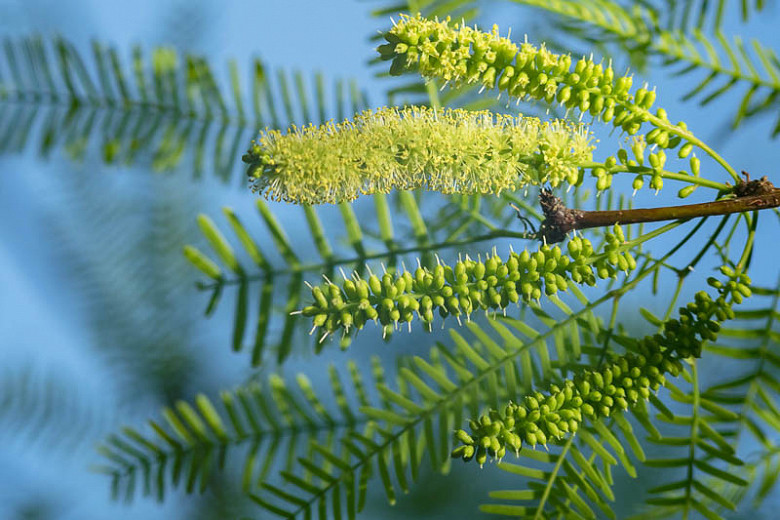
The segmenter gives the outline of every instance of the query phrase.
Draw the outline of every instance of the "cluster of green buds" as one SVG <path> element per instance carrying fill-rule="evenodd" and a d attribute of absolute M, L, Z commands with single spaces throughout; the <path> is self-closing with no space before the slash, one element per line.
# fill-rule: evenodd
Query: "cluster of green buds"
<path fill-rule="evenodd" d="M 535 118 L 496 114 L 490 112 L 410 107 L 401 109 L 384 107 L 374 111 L 369 110 L 339 124 L 329 122 L 320 126 L 292 127 L 284 134 L 276 130 L 264 130 L 244 156 L 253 189 L 271 199 L 304 204 L 336 203 L 356 199 L 360 194 L 387 193 L 394 189 L 410 189 L 423 188 L 444 193 L 484 193 L 499 194 L 504 190 L 513 191 L 529 184 L 557 186 L 564 182 L 578 184 L 580 166 L 592 160 L 591 135 L 585 126 L 562 121 L 543 122 Z"/>
<path fill-rule="evenodd" d="M 410 324 L 416 316 L 430 332 L 436 314 L 443 318 L 453 316 L 459 320 L 478 310 L 499 312 L 520 301 L 529 302 L 567 290 L 570 283 L 595 285 L 597 278 L 617 277 L 620 271 L 629 272 L 637 266 L 631 252 L 619 250 L 625 238 L 619 225 L 614 227 L 615 233 L 607 233 L 605 251 L 596 255 L 590 241 L 576 235 L 567 244 L 568 255 L 558 246 L 543 245 L 535 252 L 511 252 L 506 260 L 495 253 L 476 260 L 467 257 L 450 266 L 439 260 L 433 270 L 420 266 L 416 270 L 378 276 L 371 273 L 367 280 L 355 274 L 350 278 L 345 277 L 341 286 L 329 281 L 311 288 L 313 303 L 300 311 L 313 320 L 313 331 L 320 326 L 322 338 L 340 330 L 345 336 L 360 329 L 369 321 L 379 322 L 385 335 L 390 334 L 402 323 Z"/>
<path fill-rule="evenodd" d="M 405 15 L 384 35 L 388 43 L 377 48 L 383 60 L 392 60 L 390 73 L 396 75 L 408 70 L 417 70 L 423 77 L 441 79 L 456 86 L 464 84 L 475 84 L 487 89 L 496 88 L 519 100 L 527 98 L 543 101 L 548 104 L 558 103 L 569 109 L 575 109 L 618 127 L 630 135 L 638 133 L 643 123 L 648 122 L 655 127 L 646 134 L 647 143 L 662 149 L 683 145 L 679 152 L 684 156 L 689 155 L 693 145 L 684 138 L 690 135 L 683 121 L 675 125 L 669 122 L 666 112 L 660 108 L 653 114 L 650 110 L 656 98 L 656 91 L 643 86 L 631 94 L 633 80 L 630 75 L 616 76 L 611 64 L 605 65 L 585 56 L 574 63 L 570 55 L 560 55 L 549 51 L 543 44 L 539 48 L 526 42 L 518 46 L 507 37 L 500 37 L 496 25 L 489 33 L 461 24 L 450 25 L 450 18 L 443 21 L 425 19 L 418 14 L 415 18 Z"/>
<path fill-rule="evenodd" d="M 497 25 L 489 33 L 457 23 L 451 26 L 449 18 L 443 21 L 425 19 L 418 14 L 415 18 L 404 15 L 385 36 L 388 43 L 377 48 L 383 59 L 392 60 L 390 74 L 399 74 L 405 70 L 416 68 L 423 77 L 438 78 L 454 84 L 479 84 L 486 88 L 497 88 L 516 98 L 528 97 L 546 101 L 549 105 L 556 101 L 570 108 L 575 108 L 614 123 L 630 134 L 636 133 L 655 99 L 655 92 L 642 88 L 631 96 L 632 77 L 628 76 L 616 78 L 613 68 L 584 57 L 573 64 L 571 56 L 552 53 L 543 46 L 536 47 L 526 42 L 519 47 L 508 38 L 499 37 Z"/>
<path fill-rule="evenodd" d="M 723 282 L 714 277 L 710 277 L 707 281 L 709 285 L 716 289 L 720 292 L 720 299 L 729 298 L 733 301 L 738 304 L 742 303 L 743 299 L 752 295 L 752 291 L 750 288 L 750 279 L 746 273 L 738 272 L 726 265 L 720 267 L 720 272 L 729 279 L 726 283 Z M 734 316 L 729 316 L 730 319 Z"/>
<path fill-rule="evenodd" d="M 641 399 L 646 400 L 664 384 L 666 374 L 676 377 L 682 370 L 681 359 L 700 356 L 703 341 L 715 339 L 720 328 L 719 321 L 733 318 L 732 302 L 742 302 L 741 297 L 749 292 L 749 279 L 743 274 L 735 275 L 726 284 L 710 282 L 721 292 L 715 300 L 704 291 L 697 293 L 694 301 L 680 309 L 680 318 L 668 320 L 660 333 L 645 337 L 629 347 L 631 351 L 621 356 L 613 354 L 608 362 L 598 369 L 584 371 L 558 385 L 552 384 L 546 392 L 535 392 L 526 396 L 518 403 L 509 402 L 502 412 L 492 409 L 477 419 L 469 421 L 470 432 L 459 430 L 455 432 L 455 441 L 457 445 L 451 456 L 468 461 L 474 457 L 481 466 L 489 457 L 501 459 L 509 449 L 517 455 L 524 444 L 533 447 L 561 439 L 565 434 L 577 432 L 584 418 L 593 421 L 627 409 Z"/>
<path fill-rule="evenodd" d="M 657 192 L 663 188 L 663 174 L 667 159 L 666 153 L 662 148 L 647 154 L 648 144 L 644 136 L 636 136 L 631 139 L 630 148 L 634 158 L 629 158 L 629 152 L 625 149 L 620 149 L 615 156 L 610 156 L 600 165 L 592 167 L 591 172 L 593 176 L 597 178 L 597 189 L 602 190 L 608 189 L 611 185 L 613 175 L 618 172 L 629 171 L 641 171 L 634 179 L 633 184 L 634 194 L 645 186 L 645 178 L 650 177 L 649 188 Z M 695 154 L 691 155 L 692 144 L 688 143 L 679 150 L 678 157 L 683 158 L 689 158 L 690 173 L 698 177 L 700 173 L 700 161 Z M 681 199 L 691 195 L 699 185 L 691 184 L 680 189 L 678 195 Z M 683 170 L 680 174 L 689 174 Z"/>

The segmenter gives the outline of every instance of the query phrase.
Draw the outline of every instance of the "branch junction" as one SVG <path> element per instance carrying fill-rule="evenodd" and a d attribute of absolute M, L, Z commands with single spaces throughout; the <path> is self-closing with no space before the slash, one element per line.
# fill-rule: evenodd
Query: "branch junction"
<path fill-rule="evenodd" d="M 616 224 L 631 224 L 721 215 L 780 207 L 780 188 L 776 188 L 766 177 L 756 180 L 750 180 L 749 175 L 743 172 L 747 180 L 738 183 L 731 191 L 732 197 L 711 202 L 694 204 L 653 208 L 601 211 L 587 211 L 567 208 L 561 199 L 553 195 L 551 190 L 545 189 L 539 194 L 540 203 L 545 217 L 535 237 L 550 243 L 562 242 L 568 232 L 574 230 L 608 226 Z"/>

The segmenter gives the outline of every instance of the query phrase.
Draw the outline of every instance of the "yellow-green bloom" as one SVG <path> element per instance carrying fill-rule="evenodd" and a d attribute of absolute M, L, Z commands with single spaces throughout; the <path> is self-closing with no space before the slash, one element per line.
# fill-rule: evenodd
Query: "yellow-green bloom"
<path fill-rule="evenodd" d="M 611 65 L 605 66 L 585 57 L 573 63 L 571 56 L 555 54 L 542 45 L 538 47 L 526 42 L 518 46 L 507 37 L 499 37 L 497 25 L 489 33 L 461 24 L 451 24 L 449 17 L 443 21 L 424 19 L 419 14 L 415 17 L 404 15 L 385 36 L 387 43 L 377 49 L 383 59 L 393 61 L 389 72 L 396 76 L 408 70 L 417 70 L 422 77 L 440 79 L 455 86 L 476 84 L 488 89 L 496 88 L 514 98 L 543 100 L 547 104 L 559 103 L 614 124 L 630 134 L 637 134 L 643 122 L 648 120 L 649 110 L 655 99 L 655 92 L 641 88 L 633 95 L 629 93 L 633 81 L 630 76 L 616 77 Z M 659 130 L 654 136 L 661 147 L 680 143 L 661 136 L 667 132 Z"/>
<path fill-rule="evenodd" d="M 591 136 L 585 126 L 562 121 L 543 122 L 535 118 L 495 114 L 488 111 L 436 110 L 422 107 L 386 108 L 356 114 L 354 120 L 300 128 L 293 126 L 284 134 L 276 130 L 265 130 L 244 157 L 254 189 L 270 199 L 305 204 L 334 203 L 356 199 L 360 194 L 387 193 L 394 189 L 425 189 L 447 193 L 500 193 L 504 190 L 515 190 L 529 184 L 558 186 L 561 182 L 578 183 L 579 165 L 592 161 Z"/>

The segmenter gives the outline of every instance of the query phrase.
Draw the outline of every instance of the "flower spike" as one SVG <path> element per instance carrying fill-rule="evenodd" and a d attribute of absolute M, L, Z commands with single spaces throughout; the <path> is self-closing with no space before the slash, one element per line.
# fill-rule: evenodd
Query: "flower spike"
<path fill-rule="evenodd" d="M 311 288 L 312 303 L 302 309 L 303 315 L 311 318 L 314 326 L 323 328 L 321 334 L 342 331 L 354 335 L 370 321 L 378 322 L 388 334 L 390 326 L 419 319 L 425 331 L 430 331 L 436 315 L 441 318 L 454 317 L 460 324 L 462 314 L 469 322 L 471 313 L 480 310 L 504 313 L 509 305 L 540 300 L 543 294 L 550 296 L 568 290 L 569 284 L 595 285 L 597 279 L 616 278 L 620 271 L 628 272 L 636 268 L 636 262 L 630 252 L 620 250 L 624 237 L 622 229 L 616 225 L 613 233 L 606 233 L 604 251 L 600 254 L 595 253 L 589 239 L 573 237 L 566 245 L 567 255 L 561 247 L 544 245 L 534 252 L 524 251 L 519 254 L 513 251 L 506 260 L 493 253 L 477 260 L 466 257 L 449 266 L 437 258 L 437 266 L 431 270 L 421 266 L 413 271 L 402 270 L 399 274 L 386 272 L 381 276 L 371 274 L 367 280 L 346 280 L 340 285 L 329 282 Z"/>
<path fill-rule="evenodd" d="M 524 396 L 516 403 L 509 401 L 502 411 L 492 409 L 478 418 L 469 421 L 470 432 L 461 429 L 455 432 L 454 438 L 456 445 L 450 456 L 468 461 L 475 459 L 480 466 L 491 457 L 500 461 L 508 450 L 518 455 L 523 445 L 534 447 L 538 444 L 545 446 L 577 431 L 584 420 L 595 421 L 626 410 L 641 400 L 646 400 L 665 383 L 666 374 L 676 377 L 682 370 L 682 360 L 693 357 L 700 357 L 704 341 L 715 341 L 721 322 L 735 317 L 731 306 L 751 294 L 749 277 L 726 268 L 720 271 L 730 279 L 725 283 L 712 277 L 707 282 L 719 292 L 715 300 L 703 290 L 696 294 L 694 301 L 680 308 L 680 318 L 666 321 L 661 332 L 641 339 L 628 346 L 629 352 L 621 356 L 614 354 L 600 367 L 583 371 L 559 384 L 551 384 L 545 392 L 536 391 Z"/>
<path fill-rule="evenodd" d="M 264 131 L 243 158 L 254 189 L 270 199 L 305 204 L 335 203 L 353 200 L 362 194 L 387 193 L 394 189 L 410 189 L 423 188 L 444 193 L 499 193 L 529 185 L 575 183 L 579 182 L 579 167 L 592 160 L 591 135 L 584 126 L 562 121 L 543 122 L 535 118 L 495 114 L 489 112 L 412 107 L 368 110 L 347 121 L 300 128 L 292 126 L 286 134 L 273 130 Z"/>

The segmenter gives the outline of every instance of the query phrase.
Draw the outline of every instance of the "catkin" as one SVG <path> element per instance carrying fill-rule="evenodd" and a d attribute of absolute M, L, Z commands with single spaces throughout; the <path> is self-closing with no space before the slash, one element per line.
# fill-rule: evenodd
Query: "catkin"
<path fill-rule="evenodd" d="M 443 193 L 497 194 L 529 185 L 578 183 L 580 165 L 592 160 L 591 136 L 585 126 L 562 121 L 543 122 L 535 118 L 495 114 L 489 112 L 412 107 L 408 108 L 383 108 L 358 114 L 354 119 L 337 124 L 330 122 L 322 126 L 292 127 L 284 134 L 275 130 L 267 130 L 261 134 L 244 157 L 253 189 L 270 199 L 303 204 L 336 203 L 353 200 L 362 194 L 387 193 L 394 189 L 404 190 L 422 188 Z"/>

